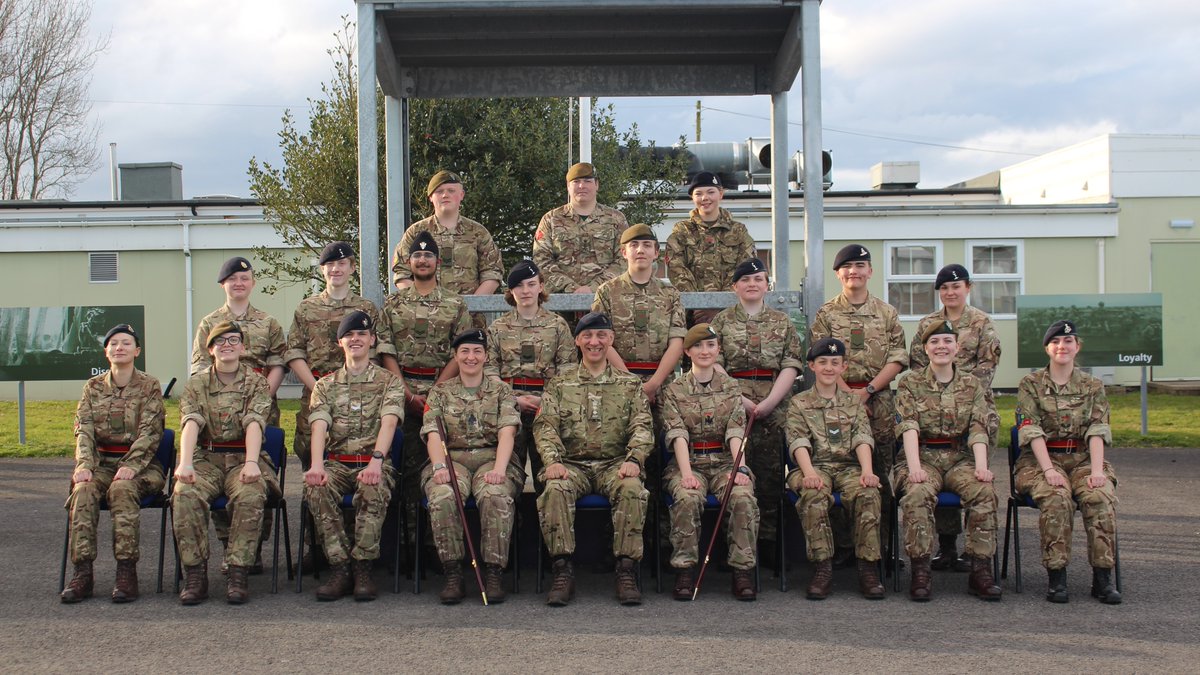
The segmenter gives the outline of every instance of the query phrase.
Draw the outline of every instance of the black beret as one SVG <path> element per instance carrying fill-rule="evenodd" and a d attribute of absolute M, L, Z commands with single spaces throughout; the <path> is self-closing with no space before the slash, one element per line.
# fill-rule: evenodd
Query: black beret
<path fill-rule="evenodd" d="M 688 191 L 689 197 L 697 187 L 711 187 L 724 188 L 720 179 L 716 174 L 706 171 L 702 171 L 694 175 L 688 185 Z"/>
<path fill-rule="evenodd" d="M 939 289 L 943 284 L 954 281 L 959 281 L 970 282 L 969 274 L 965 267 L 959 264 L 951 264 L 943 267 L 938 273 L 935 280 L 935 290 Z"/>
<path fill-rule="evenodd" d="M 834 259 L 833 268 L 836 271 L 845 264 L 851 262 L 864 261 L 871 262 L 871 254 L 866 248 L 858 244 L 850 244 L 839 250 Z"/>
<path fill-rule="evenodd" d="M 806 360 L 813 361 L 822 356 L 846 356 L 846 348 L 844 343 L 834 338 L 824 338 L 819 340 L 811 346 L 807 353 Z"/>
<path fill-rule="evenodd" d="M 416 235 L 411 243 L 408 253 L 409 256 L 418 251 L 431 252 L 436 256 L 439 254 L 439 248 L 432 234 L 429 231 L 425 230 Z"/>
<path fill-rule="evenodd" d="M 1048 345 L 1053 338 L 1061 336 L 1074 336 L 1078 337 L 1074 323 L 1068 320 L 1060 320 L 1051 324 L 1045 333 L 1043 339 L 1043 346 Z"/>
<path fill-rule="evenodd" d="M 477 344 L 486 348 L 487 344 L 487 340 L 485 332 L 479 329 L 471 329 L 460 333 L 453 339 L 451 346 L 452 350 L 456 350 L 460 346 L 464 344 Z"/>
<path fill-rule="evenodd" d="M 540 274 L 540 270 L 534 262 L 530 260 L 522 260 L 515 264 L 509 273 L 506 281 L 508 288 L 512 289 L 529 279 L 531 279 Z"/>
<path fill-rule="evenodd" d="M 321 265 L 343 259 L 356 257 L 353 247 L 349 243 L 342 241 L 327 244 L 322 251 L 318 260 L 318 264 Z"/>
<path fill-rule="evenodd" d="M 613 326 L 610 319 L 607 314 L 600 312 L 591 312 L 582 317 L 578 322 L 572 335 L 577 336 L 582 332 L 586 330 L 597 329 L 605 329 L 612 330 Z"/>
<path fill-rule="evenodd" d="M 114 326 L 105 334 L 102 347 L 106 347 L 113 336 L 122 333 L 128 334 L 133 337 L 136 346 L 140 348 L 140 337 L 131 325 L 127 324 L 119 324 Z"/>
<path fill-rule="evenodd" d="M 427 197 L 431 197 L 438 187 L 444 184 L 461 184 L 461 178 L 456 174 L 446 170 L 436 172 L 430 180 L 427 187 Z"/>
<path fill-rule="evenodd" d="M 732 280 L 735 283 L 744 276 L 762 272 L 766 272 L 766 267 L 764 263 L 757 258 L 750 258 L 738 264 L 734 270 Z"/>
<path fill-rule="evenodd" d="M 918 337 L 922 345 L 927 343 L 929 339 L 935 335 L 944 334 L 948 334 L 957 336 L 957 332 L 949 320 L 941 320 L 933 322 L 925 328 Z"/>
<path fill-rule="evenodd" d="M 250 261 L 243 257 L 238 256 L 229 259 L 222 265 L 218 273 L 217 282 L 222 283 L 234 273 L 245 271 L 253 271 Z"/>
<path fill-rule="evenodd" d="M 685 350 L 693 346 L 698 342 L 710 339 L 719 339 L 718 334 L 714 331 L 709 323 L 698 323 L 691 328 L 686 334 L 683 340 L 683 346 Z"/>
<path fill-rule="evenodd" d="M 337 337 L 339 340 L 351 331 L 358 330 L 373 330 L 374 325 L 370 315 L 362 311 L 355 311 L 345 316 L 339 324 L 337 332 Z"/>

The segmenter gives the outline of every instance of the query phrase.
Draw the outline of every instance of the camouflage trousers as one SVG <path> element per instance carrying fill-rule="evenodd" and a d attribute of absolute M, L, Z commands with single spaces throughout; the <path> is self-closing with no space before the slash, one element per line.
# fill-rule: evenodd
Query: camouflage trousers
<path fill-rule="evenodd" d="M 321 546 L 330 565 L 340 565 L 352 560 L 374 560 L 379 558 L 382 528 L 396 482 L 396 473 L 390 463 L 384 462 L 381 468 L 381 481 L 375 485 L 364 485 L 357 480 L 357 476 L 365 466 L 352 466 L 326 459 L 325 464 L 327 481 L 325 486 L 304 486 L 304 496 L 313 515 L 316 543 Z M 342 497 L 348 494 L 353 494 L 352 503 L 356 513 L 354 521 L 354 543 L 352 549 L 348 538 L 341 508 Z"/>
<path fill-rule="evenodd" d="M 230 513 L 227 509 L 213 512 L 210 514 L 218 539 L 224 543 L 228 543 L 230 523 Z M 263 515 L 260 542 L 265 542 L 271 533 L 273 518 L 272 511 L 266 510 Z M 279 426 L 280 414 L 277 397 L 272 396 L 272 408 L 266 421 L 267 426 Z M 263 459 L 269 462 L 269 458 L 264 451 Z"/>
<path fill-rule="evenodd" d="M 296 415 L 296 426 L 293 441 L 293 447 L 294 453 L 300 461 L 303 470 L 307 471 L 311 466 L 311 423 L 309 419 L 311 412 L 310 401 L 312 390 L 304 387 L 300 399 L 300 407 Z"/>
<path fill-rule="evenodd" d="M 191 484 L 175 480 L 172 513 L 174 534 L 182 564 L 189 567 L 199 565 L 209 559 L 209 535 L 210 503 L 222 495 L 228 496 L 227 509 L 230 524 L 225 559 L 229 565 L 247 567 L 254 564 L 261 533 L 266 501 L 269 494 L 278 496 L 282 493 L 271 464 L 261 457 L 258 463 L 261 474 L 259 480 L 244 484 L 239 477 L 245 459 L 243 452 L 221 453 L 197 453 L 193 462 L 195 481 Z"/>
<path fill-rule="evenodd" d="M 73 563 L 95 560 L 97 553 L 97 533 L 101 499 L 105 500 L 109 507 L 113 530 L 113 553 L 116 560 L 138 560 L 140 556 L 140 500 L 144 497 L 160 493 L 165 485 L 164 470 L 157 461 L 153 461 L 131 480 L 114 480 L 120 458 L 102 457 L 100 466 L 93 470 L 91 481 L 74 484 L 65 506 L 70 518 L 70 556 Z"/>
<path fill-rule="evenodd" d="M 451 450 L 451 456 L 461 496 L 465 500 L 473 496 L 478 507 L 481 526 L 481 562 L 503 567 L 507 565 L 515 512 L 516 497 L 524 485 L 524 470 L 513 461 L 507 467 L 504 481 L 498 485 L 485 482 L 485 474 L 495 467 L 496 450 Z M 455 562 L 465 560 L 463 527 L 452 487 L 449 483 L 440 485 L 433 483 L 433 465 L 427 465 L 421 473 L 421 484 L 428 503 L 429 518 L 435 544 L 442 562 Z"/>
<path fill-rule="evenodd" d="M 938 493 L 945 490 L 958 494 L 965 508 L 967 523 L 966 552 L 970 557 L 991 558 L 996 550 L 997 500 L 993 484 L 976 480 L 974 458 L 959 450 L 920 450 L 920 465 L 929 475 L 923 483 L 908 483 L 909 467 L 903 459 L 895 466 L 892 483 L 902 495 L 899 499 L 903 526 L 905 552 L 912 558 L 930 557 L 933 553 L 935 530 L 934 515 Z"/>
<path fill-rule="evenodd" d="M 1031 451 L 1026 450 L 1017 461 L 1015 483 L 1018 491 L 1031 497 L 1040 511 L 1039 521 L 1043 565 L 1050 570 L 1066 568 L 1069 560 L 1075 505 L 1077 504 L 1082 515 L 1088 542 L 1088 562 L 1095 568 L 1110 569 L 1114 566 L 1115 508 L 1118 502 L 1115 490 L 1116 477 L 1109 463 L 1104 463 L 1103 471 L 1108 481 L 1100 488 L 1088 488 L 1087 481 L 1090 471 L 1090 453 L 1050 454 L 1051 462 L 1067 480 L 1069 487 L 1052 487 L 1047 481 Z"/>
<path fill-rule="evenodd" d="M 881 509 L 883 513 L 890 513 L 894 506 L 890 477 L 895 460 L 896 446 L 894 392 L 889 389 L 883 389 L 869 398 L 866 407 L 875 444 L 872 455 L 873 472 L 880 479 Z M 853 528 L 847 512 L 834 511 L 831 519 L 837 548 L 849 548 L 854 545 L 855 538 L 851 533 Z M 879 524 L 882 541 L 890 541 L 891 533 L 890 517 Z"/>
<path fill-rule="evenodd" d="M 547 480 L 543 477 L 546 487 L 537 500 L 537 504 L 543 538 L 551 556 L 571 555 L 574 551 L 576 542 L 574 527 L 577 500 L 589 494 L 596 493 L 606 496 L 612 504 L 613 554 L 641 560 L 643 556 L 643 532 L 648 504 L 649 494 L 643 483 L 643 476 L 620 478 L 617 473 L 625 457 L 604 460 L 568 460 L 563 463 L 568 473 L 567 478 Z"/>
<path fill-rule="evenodd" d="M 666 467 L 664 474 L 667 490 L 672 498 L 670 540 L 674 550 L 670 563 L 675 568 L 692 567 L 698 563 L 701 532 L 701 518 L 708 494 L 714 494 L 720 499 L 727 488 L 733 464 L 729 454 L 723 453 L 695 454 L 690 458 L 692 475 L 702 483 L 699 489 L 682 488 L 682 476 L 678 465 L 673 462 Z M 757 540 L 760 518 L 753 481 L 748 485 L 733 487 L 725 516 L 725 524 L 728 546 L 728 564 L 735 569 L 753 569 L 756 563 Z"/>
<path fill-rule="evenodd" d="M 963 519 L 962 509 L 958 507 L 940 507 L 935 509 L 934 513 L 937 532 L 939 536 L 956 536 L 963 533 Z M 996 411 L 993 390 L 989 387 L 984 390 L 986 403 L 989 413 L 986 425 L 989 438 L 989 450 L 995 447 L 999 425 L 999 417 Z"/>
<path fill-rule="evenodd" d="M 774 542 L 778 539 L 776 530 L 780 512 L 780 505 L 784 484 L 784 472 L 781 451 L 786 445 L 784 432 L 790 396 L 786 396 L 768 418 L 756 420 L 747 443 L 745 463 L 752 471 L 755 477 L 754 492 L 761 516 L 758 537 L 761 541 Z M 738 381 L 744 395 L 757 402 L 765 398 L 770 392 L 773 382 L 744 379 Z"/>
<path fill-rule="evenodd" d="M 799 495 L 796 507 L 805 534 L 807 555 L 810 562 L 820 562 L 832 558 L 834 545 L 829 511 L 834 505 L 833 492 L 841 492 L 841 506 L 853 526 L 853 535 L 856 557 L 863 561 L 878 561 L 881 556 L 881 488 L 863 488 L 860 483 L 861 469 L 856 465 L 818 465 L 814 467 L 824 483 L 820 489 L 807 489 L 802 487 L 802 472 L 798 469 L 791 472 L 787 480 L 788 487 Z"/>

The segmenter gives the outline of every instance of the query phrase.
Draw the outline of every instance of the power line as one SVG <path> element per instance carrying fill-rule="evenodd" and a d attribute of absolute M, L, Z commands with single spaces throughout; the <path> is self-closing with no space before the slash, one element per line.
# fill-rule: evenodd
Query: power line
<path fill-rule="evenodd" d="M 145 101 L 102 99 L 91 99 L 94 103 L 141 105 L 178 106 L 201 107 L 227 107 L 250 108 L 276 108 L 280 109 L 295 108 L 300 106 L 277 104 L 231 103 L 197 102 L 163 101 Z"/>

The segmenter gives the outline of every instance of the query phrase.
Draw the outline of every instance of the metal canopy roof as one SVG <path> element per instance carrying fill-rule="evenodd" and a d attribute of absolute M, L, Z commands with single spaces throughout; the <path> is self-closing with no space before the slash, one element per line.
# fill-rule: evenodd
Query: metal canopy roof
<path fill-rule="evenodd" d="M 380 82 L 386 94 L 399 98 L 428 98 L 530 96 L 754 95 L 789 91 L 800 67 L 800 0 L 658 0 L 654 2 L 619 0 L 562 1 L 534 0 L 439 2 L 401 0 L 375 4 Z"/>

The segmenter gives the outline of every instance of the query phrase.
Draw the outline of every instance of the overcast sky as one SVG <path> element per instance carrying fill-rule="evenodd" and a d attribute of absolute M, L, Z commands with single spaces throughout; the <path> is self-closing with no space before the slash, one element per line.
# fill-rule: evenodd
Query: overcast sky
<path fill-rule="evenodd" d="M 1038 0 L 984 3 L 955 0 L 826 0 L 821 8 L 824 147 L 834 154 L 834 190 L 869 189 L 869 167 L 880 161 L 921 161 L 921 188 L 942 187 L 1106 132 L 1200 134 L 1200 4 L 1190 0 Z M 92 86 L 93 112 L 100 128 L 103 168 L 77 188 L 74 199 L 108 199 L 108 143 L 116 142 L 119 163 L 173 161 L 184 166 L 184 197 L 222 193 L 248 196 L 246 169 L 250 156 L 277 161 L 280 116 L 289 107 L 305 121 L 308 97 L 320 97 L 320 84 L 332 77 L 328 50 L 342 15 L 355 12 L 351 0 L 94 0 L 94 32 L 109 35 L 110 45 L 96 65 Z M 614 104 L 621 127 L 637 123 L 643 138 L 667 146 L 682 136 L 694 138 L 695 98 L 603 99 Z M 703 98 L 703 141 L 737 141 L 769 134 L 769 97 Z M 799 149 L 801 112 L 798 77 L 790 101 L 790 149 Z"/>

